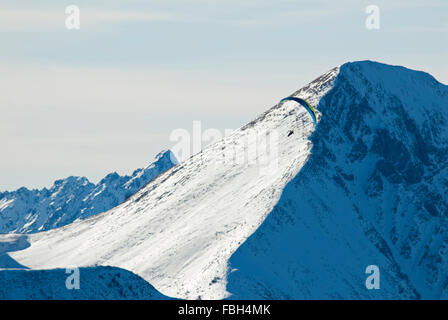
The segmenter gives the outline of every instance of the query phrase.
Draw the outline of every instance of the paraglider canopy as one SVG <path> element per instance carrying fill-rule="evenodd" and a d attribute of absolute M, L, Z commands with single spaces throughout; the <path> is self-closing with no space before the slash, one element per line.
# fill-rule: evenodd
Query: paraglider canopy
<path fill-rule="evenodd" d="M 295 97 L 287 97 L 283 99 L 278 103 L 280 104 L 285 101 L 294 101 L 300 104 L 301 105 L 308 111 L 312 118 L 315 124 L 317 124 L 317 118 L 315 109 L 306 101 L 303 99 Z"/>

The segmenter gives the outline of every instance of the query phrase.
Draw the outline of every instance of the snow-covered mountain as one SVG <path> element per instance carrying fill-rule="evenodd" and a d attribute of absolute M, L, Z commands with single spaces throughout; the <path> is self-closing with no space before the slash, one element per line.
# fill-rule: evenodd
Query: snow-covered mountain
<path fill-rule="evenodd" d="M 70 177 L 61 180 L 57 180 L 51 188 L 44 188 L 40 190 L 30 190 L 26 188 L 21 188 L 15 191 L 0 193 L 0 233 L 30 233 L 52 229 L 66 225 L 78 219 L 83 219 L 108 210 L 122 203 L 130 196 L 160 174 L 178 163 L 172 151 L 163 151 L 156 156 L 154 161 L 145 168 L 135 170 L 131 176 L 121 176 L 116 173 L 109 174 L 97 184 L 91 183 L 86 177 Z"/>
<path fill-rule="evenodd" d="M 256 119 L 222 140 L 208 146 L 200 153 L 160 175 L 115 209 L 60 228 L 27 236 L 28 247 L 8 254 L 18 264 L 35 269 L 50 269 L 74 266 L 110 265 L 129 270 L 142 277 L 167 296 L 195 299 L 248 298 L 325 298 L 365 299 L 374 298 L 448 298 L 448 242 L 447 221 L 448 205 L 445 194 L 448 189 L 448 88 L 426 73 L 367 61 L 346 64 L 331 70 L 293 94 L 317 107 L 317 126 L 304 108 L 291 101 L 273 107 Z M 368 290 L 365 285 L 367 265 L 377 265 L 381 272 L 381 290 Z M 277 139 L 266 139 L 267 133 L 273 134 Z"/>
<path fill-rule="evenodd" d="M 342 65 L 332 88 L 320 101 L 318 107 L 323 116 L 311 138 L 313 145 L 312 156 L 302 169 L 283 190 L 281 198 L 262 225 L 237 251 L 230 260 L 231 268 L 237 270 L 229 276 L 228 290 L 237 298 L 363 298 L 401 298 L 448 299 L 448 201 L 446 196 L 448 189 L 448 86 L 442 84 L 426 73 L 370 62 L 358 62 Z M 367 265 L 378 265 L 381 276 L 381 290 L 366 290 L 364 282 L 367 277 L 365 270 Z M 294 94 L 300 96 L 309 89 L 305 88 Z"/>

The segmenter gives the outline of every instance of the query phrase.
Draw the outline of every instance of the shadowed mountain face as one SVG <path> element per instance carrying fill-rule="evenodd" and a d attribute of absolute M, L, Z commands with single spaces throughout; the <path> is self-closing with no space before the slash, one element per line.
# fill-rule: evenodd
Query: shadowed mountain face
<path fill-rule="evenodd" d="M 49 189 L 35 190 L 29 190 L 25 188 L 21 188 L 15 191 L 0 193 L 0 233 L 31 233 L 48 230 L 66 225 L 78 219 L 83 219 L 108 210 L 122 203 L 129 197 L 160 174 L 178 163 L 171 151 L 165 151 L 158 154 L 154 162 L 142 169 L 135 170 L 131 176 L 121 176 L 116 173 L 109 174 L 97 184 L 92 184 L 86 177 L 69 177 L 65 179 L 55 181 L 54 185 Z"/>
<path fill-rule="evenodd" d="M 313 143 L 312 155 L 300 172 L 287 184 L 278 203 L 260 227 L 236 252 L 230 260 L 231 272 L 228 277 L 227 289 L 234 299 L 331 299 L 335 298 L 352 299 L 448 299 L 448 204 L 446 196 L 448 188 L 448 87 L 439 83 L 431 76 L 425 73 L 366 61 L 346 64 L 342 66 L 331 90 L 321 99 L 317 108 L 323 116 L 310 139 Z M 381 282 L 380 290 L 366 290 L 367 265 L 376 265 L 380 268 Z"/>
<path fill-rule="evenodd" d="M 135 300 L 163 300 L 172 299 L 161 294 L 152 286 L 144 280 L 131 272 L 119 268 L 109 267 L 88 267 L 79 269 L 79 289 L 73 285 L 77 283 L 71 278 L 74 274 L 73 270 L 60 269 L 44 270 L 0 270 L 0 300 L 116 300 L 130 299 Z M 69 285 L 67 289 L 66 281 Z"/>

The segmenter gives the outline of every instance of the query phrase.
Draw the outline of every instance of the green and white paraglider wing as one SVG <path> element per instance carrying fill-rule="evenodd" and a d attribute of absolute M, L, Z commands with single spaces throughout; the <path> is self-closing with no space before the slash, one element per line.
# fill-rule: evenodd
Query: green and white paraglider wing
<path fill-rule="evenodd" d="M 294 97 L 287 97 L 283 99 L 278 103 L 280 104 L 285 101 L 294 101 L 300 104 L 301 105 L 308 111 L 312 118 L 315 124 L 317 124 L 317 117 L 315 109 L 305 100 L 300 98 Z"/>

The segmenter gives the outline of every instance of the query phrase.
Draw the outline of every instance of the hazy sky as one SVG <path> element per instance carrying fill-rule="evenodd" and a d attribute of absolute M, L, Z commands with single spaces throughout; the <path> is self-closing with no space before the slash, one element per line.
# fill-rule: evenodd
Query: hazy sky
<path fill-rule="evenodd" d="M 148 164 L 156 153 L 173 145 L 169 140 L 170 132 L 178 127 L 192 130 L 192 120 L 201 120 L 203 128 L 229 129 L 239 127 L 278 102 L 282 98 L 331 68 L 348 61 L 368 59 L 427 71 L 444 83 L 448 83 L 448 0 L 361 1 L 357 0 L 327 1 L 275 0 L 208 0 L 112 1 L 61 1 L 1 0 L 0 6 L 0 190 L 10 190 L 23 186 L 30 188 L 48 186 L 56 179 L 72 175 L 86 176 L 95 182 L 107 173 L 116 171 L 124 175 Z M 65 7 L 72 4 L 80 8 L 81 30 L 67 30 L 65 26 Z M 365 28 L 366 6 L 372 4 L 380 7 L 380 30 L 369 30 Z"/>

